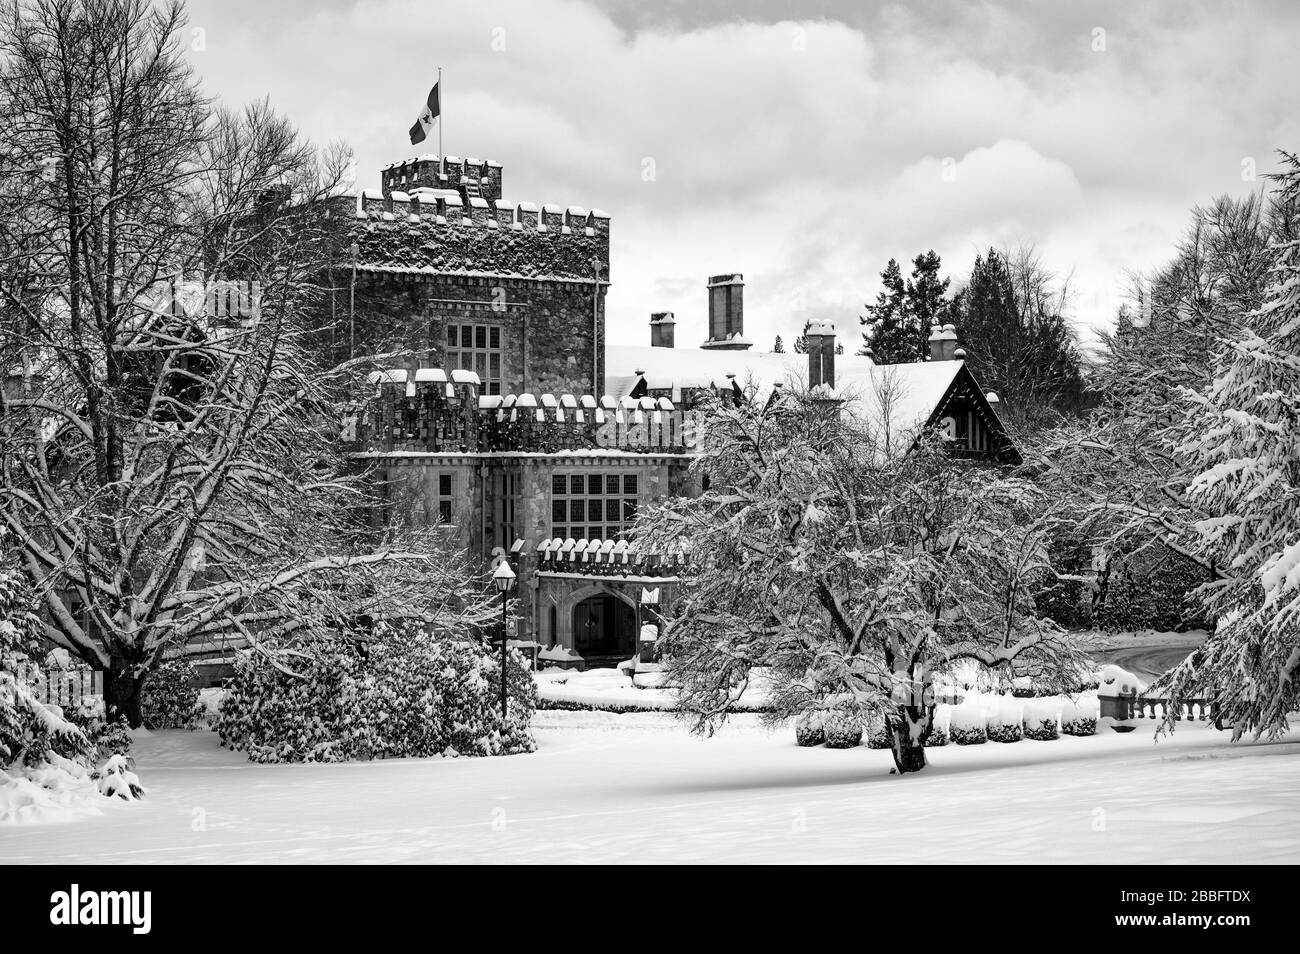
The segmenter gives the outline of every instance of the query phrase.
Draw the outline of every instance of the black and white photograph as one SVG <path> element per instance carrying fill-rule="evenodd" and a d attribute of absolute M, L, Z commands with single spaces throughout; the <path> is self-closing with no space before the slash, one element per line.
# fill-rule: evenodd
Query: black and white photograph
<path fill-rule="evenodd" d="M 41 890 L 13 914 L 29 926 L 143 936 L 236 894 L 156 872 L 155 865 L 916 865 L 871 889 L 900 916 L 1082 913 L 1116 940 L 1145 927 L 1205 930 L 1228 946 L 1285 914 L 1250 885 L 1259 866 L 1300 864 L 1300 5 L 1283 0 L 853 2 L 848 0 L 0 0 L 0 862 Z M 531 880 L 508 893 L 540 916 L 583 917 L 578 892 Z M 316 875 L 279 891 L 364 891 L 364 876 Z M 653 882 L 617 899 L 672 910 Z M 1070 882 L 1029 867 L 1072 866 Z"/>

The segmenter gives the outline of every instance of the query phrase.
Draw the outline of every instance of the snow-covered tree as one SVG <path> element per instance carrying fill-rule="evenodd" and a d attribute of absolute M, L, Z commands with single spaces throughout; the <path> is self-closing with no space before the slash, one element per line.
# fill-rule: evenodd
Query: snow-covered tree
<path fill-rule="evenodd" d="M 324 366 L 306 320 L 320 292 L 314 280 L 333 255 L 328 217 L 348 160 L 345 150 L 315 151 L 263 103 L 236 114 L 211 110 L 181 52 L 182 7 L 137 0 L 32 0 L 0 12 L 0 365 L 6 376 L 0 404 L 0 516 L 40 605 L 44 636 L 105 673 L 108 711 L 140 724 L 140 689 L 169 647 L 204 638 L 270 639 L 286 633 L 363 628 L 368 617 L 432 618 L 445 610 L 427 599 L 426 577 L 445 567 L 419 532 L 375 540 L 366 529 L 366 476 L 348 465 L 337 426 L 361 368 Z"/>
<path fill-rule="evenodd" d="M 1191 465 L 1186 495 L 1199 512 L 1194 526 L 1198 554 L 1227 568 L 1227 576 L 1204 587 L 1202 592 L 1219 623 L 1204 647 L 1169 675 L 1168 684 L 1175 697 L 1205 696 L 1217 702 L 1224 718 L 1233 724 L 1235 736 L 1281 733 L 1287 726 L 1287 716 L 1300 706 L 1300 484 L 1300 239 L 1275 245 L 1274 263 L 1263 303 L 1247 315 L 1243 327 L 1222 343 L 1212 360 L 1213 381 L 1206 392 L 1184 387 L 1187 414 L 1172 431 L 1182 439 L 1175 450 Z M 1283 196 L 1294 199 L 1300 191 L 1300 161 L 1288 155 L 1288 169 L 1281 179 Z"/>
<path fill-rule="evenodd" d="M 1117 555 L 1159 565 L 1168 557 L 1198 569 L 1202 578 L 1226 579 L 1234 571 L 1203 545 L 1196 524 L 1212 514 L 1187 491 L 1190 479 L 1201 468 L 1183 452 L 1182 424 L 1191 405 L 1183 395 L 1207 393 L 1215 374 L 1214 361 L 1223 341 L 1239 334 L 1265 297 L 1274 244 L 1295 240 L 1299 220 L 1295 200 L 1282 192 L 1235 199 L 1223 197 L 1193 210 L 1192 220 L 1170 264 L 1136 281 L 1130 301 L 1119 312 L 1115 330 L 1102 333 L 1098 361 L 1089 381 L 1097 404 L 1084 419 L 1067 421 L 1046 438 L 1042 462 L 1052 490 L 1077 505 L 1076 537 L 1093 550 L 1092 566 L 1078 568 L 1096 603 L 1104 602 L 1111 569 Z"/>
<path fill-rule="evenodd" d="M 954 461 L 933 435 L 904 440 L 854 410 L 796 393 L 783 393 L 772 400 L 710 407 L 698 466 L 712 489 L 696 499 L 674 499 L 647 510 L 636 526 L 641 547 L 672 552 L 684 548 L 690 557 L 682 605 L 667 628 L 661 644 L 697 729 L 708 730 L 727 714 L 756 671 L 771 681 L 775 720 L 822 708 L 884 716 L 898 772 L 915 772 L 926 765 L 923 744 L 932 726 L 934 676 L 962 660 L 1034 677 L 1044 684 L 1069 684 L 1080 659 L 1056 624 L 1035 616 L 1031 592 L 1050 573 L 1044 546 L 1050 524 L 1035 486 L 993 470 Z"/>

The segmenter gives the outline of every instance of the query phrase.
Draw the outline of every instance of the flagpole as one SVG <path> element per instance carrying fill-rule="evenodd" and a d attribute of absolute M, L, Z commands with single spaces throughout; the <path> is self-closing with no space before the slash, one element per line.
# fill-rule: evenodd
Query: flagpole
<path fill-rule="evenodd" d="M 443 104 L 442 68 L 438 66 L 438 82 L 437 80 L 439 114 L 438 118 L 439 134 L 439 141 L 440 177 L 445 174 L 445 158 L 443 150 L 443 142 L 442 138 L 443 126 Z"/>

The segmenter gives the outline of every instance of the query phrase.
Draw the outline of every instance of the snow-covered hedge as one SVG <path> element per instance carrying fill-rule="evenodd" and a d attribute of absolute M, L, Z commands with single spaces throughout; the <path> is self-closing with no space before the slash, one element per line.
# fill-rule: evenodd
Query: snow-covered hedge
<path fill-rule="evenodd" d="M 977 696 L 971 695 L 961 704 L 953 707 L 950 717 L 949 734 L 951 741 L 959 745 L 982 744 L 988 740 L 983 708 Z"/>
<path fill-rule="evenodd" d="M 829 710 L 824 718 L 825 745 L 830 748 L 850 748 L 860 745 L 863 733 L 861 717 L 852 710 Z"/>
<path fill-rule="evenodd" d="M 1099 706 L 1097 696 L 1063 697 L 1061 712 L 1061 729 L 1065 734 L 1075 736 L 1090 736 L 1095 734 L 1099 713 Z"/>
<path fill-rule="evenodd" d="M 195 669 L 187 659 L 179 658 L 164 663 L 150 675 L 142 694 L 142 711 L 145 724 L 151 729 L 182 728 L 194 728 L 203 711 L 200 705 Z"/>
<path fill-rule="evenodd" d="M 892 742 L 887 723 L 883 715 L 876 712 L 867 722 L 867 744 L 869 748 L 882 750 L 891 748 Z"/>
<path fill-rule="evenodd" d="M 796 745 L 803 747 L 819 746 L 826 742 L 823 713 L 819 710 L 807 710 L 799 715 L 796 720 L 795 727 Z"/>
<path fill-rule="evenodd" d="M 941 703 L 935 706 L 930 730 L 921 741 L 925 747 L 942 747 L 948 745 L 950 741 L 949 726 L 954 705 L 946 703 Z"/>
<path fill-rule="evenodd" d="M 1006 743 L 1019 741 L 1023 737 L 1022 720 L 1023 706 L 1017 699 L 1001 697 L 987 716 L 986 731 L 989 740 Z"/>
<path fill-rule="evenodd" d="M 251 760 L 262 762 L 339 761 L 359 759 L 445 755 L 494 755 L 533 751 L 535 746 L 528 727 L 537 701 L 533 679 L 522 656 L 514 650 L 508 670 L 509 719 L 503 729 L 500 712 L 500 657 L 475 640 L 432 637 L 420 631 L 392 633 L 367 645 L 364 656 L 352 642 L 312 643 L 273 653 L 252 652 L 241 655 L 215 724 L 223 745 L 248 753 Z"/>
<path fill-rule="evenodd" d="M 1059 736 L 1059 722 L 1061 707 L 1060 698 L 1050 697 L 1030 700 L 1025 703 L 1023 715 L 1023 731 L 1026 738 L 1042 741 L 1056 740 Z"/>

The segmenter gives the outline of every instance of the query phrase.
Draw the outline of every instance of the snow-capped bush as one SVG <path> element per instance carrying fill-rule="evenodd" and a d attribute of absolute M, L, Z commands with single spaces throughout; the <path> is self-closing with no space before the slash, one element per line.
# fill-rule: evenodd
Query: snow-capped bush
<path fill-rule="evenodd" d="M 890 749 L 892 745 L 892 740 L 885 717 L 879 713 L 873 713 L 867 721 L 866 726 L 867 746 L 873 749 Z"/>
<path fill-rule="evenodd" d="M 835 709 L 826 713 L 824 723 L 825 745 L 830 748 L 850 748 L 860 745 L 863 735 L 861 718 L 855 711 Z"/>
<path fill-rule="evenodd" d="M 1090 736 L 1095 734 L 1099 713 L 1097 696 L 1080 696 L 1072 697 L 1067 696 L 1063 698 L 1061 712 L 1061 731 L 1068 735 L 1077 736 Z"/>
<path fill-rule="evenodd" d="M 987 718 L 986 725 L 986 732 L 989 740 L 1006 743 L 1019 741 L 1023 737 L 1022 720 L 1023 705 L 1018 701 L 1006 697 L 998 699 Z"/>
<path fill-rule="evenodd" d="M 821 746 L 826 740 L 823 721 L 823 713 L 819 710 L 807 710 L 799 715 L 796 720 L 795 727 L 796 745 L 803 747 Z"/>
<path fill-rule="evenodd" d="M 1031 700 L 1025 703 L 1023 713 L 1023 733 L 1026 738 L 1043 741 L 1056 740 L 1059 736 L 1059 722 L 1061 707 L 1059 696 Z"/>
<path fill-rule="evenodd" d="M 196 685 L 196 671 L 188 659 L 179 658 L 165 662 L 151 674 L 144 688 L 141 701 L 144 723 L 149 729 L 194 728 L 203 711 L 199 703 L 199 691 Z"/>
<path fill-rule="evenodd" d="M 951 711 L 948 734 L 951 741 L 959 745 L 983 744 L 988 738 L 982 706 L 977 696 L 972 694 L 961 704 L 953 707 Z"/>
<path fill-rule="evenodd" d="M 946 703 L 936 705 L 933 713 L 931 727 L 922 740 L 924 747 L 942 747 L 950 743 L 949 726 L 954 705 Z"/>
<path fill-rule="evenodd" d="M 115 797 L 130 801 L 143 797 L 145 791 L 131 767 L 129 758 L 121 754 L 111 756 L 94 775 L 100 793 L 107 797 Z"/>
<path fill-rule="evenodd" d="M 107 722 L 102 696 L 83 696 L 76 705 L 65 713 L 66 718 L 83 732 L 90 744 L 89 763 L 96 764 L 116 755 L 129 755 L 132 743 L 129 724 L 124 716 L 113 722 Z"/>
<path fill-rule="evenodd" d="M 251 760 L 262 762 L 335 761 L 373 758 L 512 754 L 536 749 L 528 727 L 536 704 L 535 685 L 522 657 L 513 650 L 508 671 L 509 720 L 503 728 L 500 711 L 500 657 L 475 640 L 432 637 L 415 629 L 389 632 L 367 645 L 364 657 L 352 641 L 313 642 L 277 652 L 253 652 L 242 655 L 215 724 L 223 745 L 248 753 Z"/>

